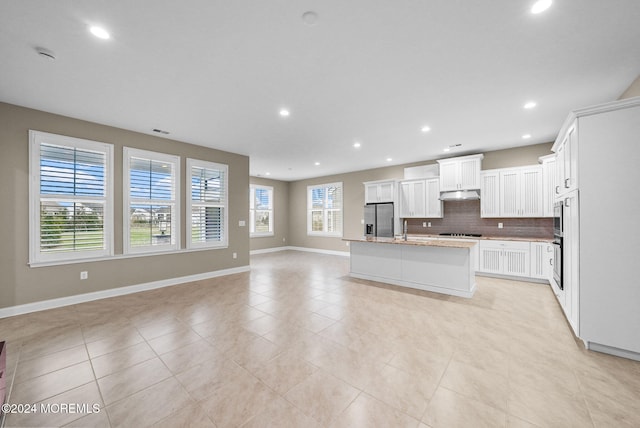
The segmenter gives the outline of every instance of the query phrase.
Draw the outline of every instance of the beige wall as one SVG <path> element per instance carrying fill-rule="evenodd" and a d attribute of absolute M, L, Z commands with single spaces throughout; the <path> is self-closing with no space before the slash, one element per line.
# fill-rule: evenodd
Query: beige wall
<path fill-rule="evenodd" d="M 306 227 L 306 186 L 343 181 L 344 203 L 344 237 L 358 237 L 363 235 L 363 227 L 361 223 L 364 201 L 364 189 L 363 182 L 387 179 L 400 179 L 404 177 L 404 167 L 436 163 L 432 160 L 409 164 L 348 173 L 293 182 L 289 183 L 289 233 L 291 237 L 290 245 L 294 246 L 336 251 L 348 251 L 346 244 L 341 238 L 321 237 L 313 237 L 307 236 Z M 482 169 L 502 168 L 537 164 L 539 156 L 550 154 L 552 143 L 544 143 L 535 145 L 489 152 L 484 153 Z"/>
<path fill-rule="evenodd" d="M 619 98 L 620 100 L 637 96 L 640 96 L 640 74 L 623 93 Z"/>
<path fill-rule="evenodd" d="M 289 183 L 284 181 L 274 180 L 257 177 L 250 177 L 250 184 L 269 186 L 273 187 L 274 191 L 273 200 L 274 198 L 274 210 L 273 214 L 274 220 L 274 236 L 262 237 L 254 237 L 250 238 L 250 247 L 251 251 L 271 248 L 275 248 L 289 245 Z"/>
<path fill-rule="evenodd" d="M 11 105 L 0 102 L 0 200 L 2 204 L 0 211 L 0 223 L 2 234 L 0 241 L 0 308 L 91 292 L 249 265 L 249 227 L 238 227 L 239 220 L 248 221 L 249 157 L 134 132 Z M 32 268 L 28 266 L 29 227 L 28 220 L 28 165 L 28 133 L 30 129 L 114 144 L 114 186 L 115 254 L 121 254 L 123 246 L 122 233 L 123 216 L 122 211 L 122 150 L 124 146 L 172 154 L 181 156 L 181 185 L 184 190 L 187 157 L 229 164 L 229 248 L 223 249 L 140 257 Z M 186 248 L 185 203 L 186 191 L 181 191 L 181 226 L 182 248 Z M 90 279 L 79 281 L 79 271 L 88 271 Z M 233 251 L 239 255 L 237 259 L 232 258 Z"/>

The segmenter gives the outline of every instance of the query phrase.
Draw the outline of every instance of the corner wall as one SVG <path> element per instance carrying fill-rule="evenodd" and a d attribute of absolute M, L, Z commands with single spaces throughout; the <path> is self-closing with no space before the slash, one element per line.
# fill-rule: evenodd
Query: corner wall
<path fill-rule="evenodd" d="M 0 102 L 0 187 L 2 239 L 0 239 L 0 308 L 163 280 L 249 265 L 249 227 L 238 227 L 239 220 L 248 220 L 249 159 L 245 156 L 79 120 Z M 123 192 L 122 163 L 124 146 L 181 156 L 181 249 L 186 247 L 185 205 L 186 157 L 229 164 L 229 248 L 126 258 L 34 268 L 28 267 L 29 247 L 29 142 L 28 133 L 30 129 L 114 144 L 114 248 L 116 256 L 123 253 Z M 89 279 L 81 281 L 79 271 L 88 271 Z M 234 251 L 238 256 L 237 260 L 232 258 Z"/>

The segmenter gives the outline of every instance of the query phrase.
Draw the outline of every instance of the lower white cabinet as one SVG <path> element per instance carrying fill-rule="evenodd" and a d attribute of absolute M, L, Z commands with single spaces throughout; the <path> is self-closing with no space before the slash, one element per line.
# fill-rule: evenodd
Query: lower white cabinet
<path fill-rule="evenodd" d="M 551 281 L 551 278 L 553 274 L 553 263 L 554 251 L 552 243 L 540 242 L 530 242 L 530 277 L 538 279 L 542 279 Z"/>
<path fill-rule="evenodd" d="M 513 276 L 517 276 L 530 277 L 530 242 L 487 240 L 480 241 L 479 254 L 480 258 L 479 269 L 480 272 Z"/>

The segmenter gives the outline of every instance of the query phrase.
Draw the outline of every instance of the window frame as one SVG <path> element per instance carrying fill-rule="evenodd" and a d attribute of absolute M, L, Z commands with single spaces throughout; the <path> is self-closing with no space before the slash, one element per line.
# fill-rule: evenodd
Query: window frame
<path fill-rule="evenodd" d="M 29 130 L 29 265 L 32 266 L 68 263 L 112 256 L 114 255 L 114 189 L 113 185 L 114 165 L 114 145 L 107 143 L 33 130 Z M 41 248 L 41 225 L 40 206 L 42 199 L 64 199 L 76 201 L 99 201 L 104 203 L 103 216 L 103 250 L 76 251 L 53 253 L 42 253 Z M 103 153 L 105 154 L 104 176 L 104 197 L 68 195 L 60 197 L 41 195 L 41 147 L 43 143 Z"/>
<path fill-rule="evenodd" d="M 342 237 L 344 230 L 344 189 L 343 182 L 325 183 L 324 184 L 307 186 L 307 236 L 330 237 Z M 327 189 L 331 187 L 340 187 L 340 206 L 339 210 L 341 218 L 340 221 L 340 228 L 339 232 L 327 232 L 328 220 L 328 211 L 338 211 L 337 209 L 327 208 L 328 192 L 325 192 L 322 211 L 323 213 L 323 231 L 313 231 L 312 228 L 313 224 L 312 217 L 312 211 L 319 211 L 319 209 L 313 209 L 312 191 L 316 189 Z"/>
<path fill-rule="evenodd" d="M 229 244 L 229 229 L 228 225 L 229 213 L 229 165 L 199 159 L 187 158 L 186 163 L 186 193 L 185 197 L 186 201 L 186 208 L 185 215 L 187 219 L 185 223 L 187 238 L 187 249 L 219 249 L 228 248 Z M 224 200 L 223 204 L 210 202 L 199 202 L 195 205 L 207 207 L 223 207 L 223 218 L 222 222 L 223 232 L 223 237 L 221 241 L 201 242 L 193 242 L 192 237 L 192 211 L 194 204 L 192 197 L 192 167 L 199 167 L 207 169 L 216 169 L 224 171 Z"/>
<path fill-rule="evenodd" d="M 274 227 L 274 187 L 270 186 L 255 184 L 250 184 L 249 203 L 250 233 L 250 237 L 267 237 L 274 236 L 275 232 Z M 257 211 L 269 211 L 269 232 L 255 232 L 255 214 L 256 210 L 255 205 L 255 189 L 265 190 L 268 192 L 269 204 L 269 209 L 261 209 Z"/>
<path fill-rule="evenodd" d="M 151 254 L 159 254 L 179 251 L 181 247 L 180 230 L 181 226 L 180 217 L 181 208 L 180 203 L 180 164 L 181 160 L 180 156 L 128 147 L 123 147 L 123 192 L 122 196 L 123 210 L 123 221 L 122 225 L 123 241 L 123 254 L 128 255 Z M 171 234 L 175 237 L 169 245 L 152 245 L 132 247 L 130 241 L 131 232 L 130 221 L 130 208 L 132 204 L 132 199 L 130 195 L 130 170 L 129 165 L 130 159 L 135 157 L 147 158 L 153 161 L 165 162 L 173 164 L 173 191 L 174 195 L 172 200 L 155 200 L 158 204 L 169 205 L 174 204 L 171 217 Z M 148 202 L 154 202 L 150 198 Z"/>

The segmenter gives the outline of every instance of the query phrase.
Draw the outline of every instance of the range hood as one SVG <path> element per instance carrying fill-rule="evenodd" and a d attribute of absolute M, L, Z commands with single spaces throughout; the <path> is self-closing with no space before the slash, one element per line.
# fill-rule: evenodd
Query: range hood
<path fill-rule="evenodd" d="M 478 191 L 472 190 L 462 190 L 460 191 L 454 191 L 442 192 L 439 199 L 443 201 L 455 201 L 472 200 L 476 200 L 480 199 Z"/>

